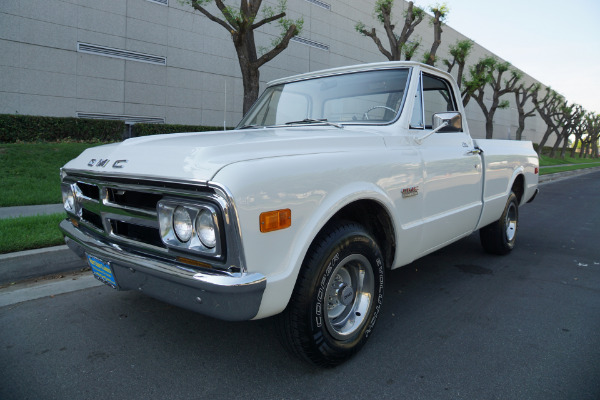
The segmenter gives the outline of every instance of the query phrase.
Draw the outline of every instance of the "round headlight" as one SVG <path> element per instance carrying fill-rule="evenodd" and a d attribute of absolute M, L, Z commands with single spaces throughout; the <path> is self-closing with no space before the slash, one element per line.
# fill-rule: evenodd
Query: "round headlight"
<path fill-rule="evenodd" d="M 212 213 L 208 209 L 203 209 L 199 214 L 196 221 L 196 228 L 198 237 L 205 247 L 213 249 L 216 245 L 216 232 Z"/>
<path fill-rule="evenodd" d="M 177 237 L 180 241 L 185 243 L 189 241 L 192 235 L 192 231 L 193 231 L 191 218 L 188 212 L 184 207 L 178 206 L 175 210 L 173 216 L 173 226 Z"/>

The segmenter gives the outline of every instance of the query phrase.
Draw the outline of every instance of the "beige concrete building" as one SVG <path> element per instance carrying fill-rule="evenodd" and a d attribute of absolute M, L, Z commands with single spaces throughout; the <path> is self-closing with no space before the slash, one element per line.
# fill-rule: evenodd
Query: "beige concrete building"
<path fill-rule="evenodd" d="M 198 125 L 235 126 L 242 116 L 242 84 L 238 61 L 228 32 L 187 5 L 173 0 L 1 0 L 0 8 L 0 113 L 121 119 L 131 122 L 143 121 Z M 386 61 L 373 42 L 357 33 L 354 28 L 357 21 L 376 27 L 382 40 L 386 37 L 382 27 L 373 17 L 374 0 L 360 1 L 338 0 L 288 0 L 288 17 L 295 18 L 304 17 L 304 28 L 283 53 L 261 68 L 261 83 L 289 75 L 333 67 L 367 62 Z M 496 113 L 494 137 L 501 139 L 514 138 L 517 125 L 517 111 L 513 107 Z M 484 115 L 473 100 L 466 109 L 472 133 L 477 137 L 485 137 Z M 448 46 L 466 37 L 445 25 L 438 55 L 440 60 L 447 57 Z M 543 132 L 546 124 L 538 117 L 528 119 L 524 138 L 535 141 Z M 422 46 L 415 59 L 430 47 L 433 38 L 432 27 L 425 20 L 414 32 L 422 38 Z M 257 37 L 257 45 L 267 47 L 278 32 L 277 25 L 262 27 Z M 476 44 L 468 62 L 473 63 L 490 52 Z M 407 3 L 397 0 L 395 14 L 400 20 Z M 514 95 L 505 97 L 514 105 Z M 525 75 L 526 82 L 535 81 Z"/>

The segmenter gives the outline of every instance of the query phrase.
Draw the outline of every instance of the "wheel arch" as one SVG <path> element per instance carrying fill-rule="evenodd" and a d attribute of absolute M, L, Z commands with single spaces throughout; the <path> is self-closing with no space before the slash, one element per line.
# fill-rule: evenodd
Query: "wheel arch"
<path fill-rule="evenodd" d="M 331 223 L 338 220 L 343 220 L 355 222 L 363 226 L 368 232 L 372 234 L 377 242 L 384 257 L 386 267 L 390 268 L 393 263 L 396 249 L 396 238 L 394 225 L 389 212 L 382 204 L 375 200 L 371 199 L 360 199 L 347 204 L 338 210 L 325 224 L 321 229 L 319 233 L 325 229 Z"/>
<path fill-rule="evenodd" d="M 525 190 L 525 178 L 521 170 L 513 179 L 513 182 L 511 187 L 511 191 L 514 192 L 517 197 L 519 205 L 520 203 L 521 205 L 523 198 L 523 197 Z"/>

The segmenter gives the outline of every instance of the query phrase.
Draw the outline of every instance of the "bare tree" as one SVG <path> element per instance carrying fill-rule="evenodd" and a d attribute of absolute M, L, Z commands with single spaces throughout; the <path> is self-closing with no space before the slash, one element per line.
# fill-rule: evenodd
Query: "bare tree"
<path fill-rule="evenodd" d="M 545 88 L 545 94 L 543 98 L 539 99 L 539 92 L 535 92 L 532 99 L 539 114 L 547 125 L 546 130 L 538 146 L 537 154 L 541 155 L 544 147 L 552 133 L 556 133 L 558 136 L 558 121 L 561 114 L 561 107 L 566 103 L 563 97 L 549 87 Z"/>
<path fill-rule="evenodd" d="M 474 44 L 474 42 L 468 39 L 459 41 L 449 47 L 449 52 L 452 57 L 452 60 L 444 59 L 443 63 L 448 67 L 447 72 L 450 73 L 456 65 L 457 69 L 457 81 L 459 89 L 462 87 L 463 81 L 463 76 L 467 58 L 471 51 Z"/>
<path fill-rule="evenodd" d="M 430 19 L 430 23 L 433 25 L 434 39 L 432 46 L 430 50 L 424 54 L 423 61 L 424 63 L 429 65 L 434 66 L 437 59 L 436 53 L 441 43 L 442 31 L 442 26 L 447 16 L 449 11 L 448 7 L 444 4 L 440 5 L 432 6 L 428 9 L 433 13 L 433 18 Z"/>
<path fill-rule="evenodd" d="M 535 116 L 535 106 L 529 111 L 525 111 L 525 107 L 527 103 L 539 90 L 541 86 L 538 82 L 537 84 L 532 84 L 526 88 L 522 84 L 517 87 L 514 92 L 518 113 L 518 127 L 516 133 L 516 140 L 522 140 L 522 134 L 525 128 L 525 122 L 526 118 Z"/>
<path fill-rule="evenodd" d="M 247 112 L 258 97 L 260 77 L 259 67 L 270 61 L 288 47 L 289 41 L 301 31 L 303 23 L 303 18 L 294 21 L 286 18 L 286 0 L 280 0 L 277 9 L 269 7 L 263 7 L 263 18 L 258 20 L 257 16 L 263 0 L 240 0 L 239 8 L 226 6 L 223 0 L 186 0 L 195 10 L 199 11 L 212 21 L 226 29 L 231 35 L 241 69 L 244 90 L 243 113 Z M 255 41 L 254 31 L 264 25 L 277 21 L 281 28 L 281 35 L 271 43 L 272 48 L 259 56 Z M 213 2 L 224 18 L 217 17 L 206 8 Z"/>
<path fill-rule="evenodd" d="M 410 60 L 413 56 L 420 44 L 420 39 L 410 42 L 409 39 L 413 33 L 416 26 L 421 23 L 424 17 L 425 13 L 423 9 L 415 5 L 409 0 L 407 9 L 404 15 L 405 19 L 403 29 L 399 35 L 393 31 L 396 27 L 392 20 L 392 9 L 394 4 L 394 0 L 377 0 L 375 4 L 374 12 L 379 22 L 382 22 L 389 44 L 389 50 L 385 48 L 381 41 L 377 35 L 375 28 L 367 29 L 364 23 L 358 22 L 355 26 L 356 31 L 363 35 L 372 39 L 377 46 L 380 52 L 390 61 L 398 61 L 402 59 L 403 51 L 405 55 L 405 60 Z"/>
<path fill-rule="evenodd" d="M 493 124 L 495 113 L 498 109 L 503 109 L 509 106 L 508 100 L 499 101 L 501 97 L 509 93 L 514 91 L 517 84 L 521 78 L 521 74 L 515 70 L 511 70 L 508 62 L 500 62 L 493 57 L 485 57 L 479 61 L 476 65 L 470 68 L 470 73 L 471 77 L 465 84 L 466 95 L 472 97 L 480 107 L 486 119 L 486 138 L 489 139 L 493 138 Z M 488 108 L 485 101 L 485 90 L 488 85 L 492 89 L 491 103 Z M 509 79 L 503 80 L 503 75 L 509 71 Z M 465 104 L 465 98 L 463 98 L 463 104 Z"/>

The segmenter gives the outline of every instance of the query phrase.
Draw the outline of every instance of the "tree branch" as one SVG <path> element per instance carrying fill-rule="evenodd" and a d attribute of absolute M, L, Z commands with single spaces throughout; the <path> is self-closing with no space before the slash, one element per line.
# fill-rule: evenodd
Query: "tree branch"
<path fill-rule="evenodd" d="M 391 53 L 384 48 L 380 40 L 377 36 L 375 28 L 371 28 L 373 29 L 370 31 L 365 30 L 367 29 L 360 29 L 360 33 L 371 38 L 374 41 L 378 48 L 381 53 L 385 55 L 388 59 L 388 60 L 393 61 L 393 57 Z"/>
<path fill-rule="evenodd" d="M 257 67 L 259 67 L 270 61 L 280 53 L 288 46 L 289 42 L 293 37 L 297 35 L 297 29 L 295 23 L 288 28 L 286 33 L 280 42 L 272 49 L 268 52 L 264 54 L 256 61 Z"/>
<path fill-rule="evenodd" d="M 232 35 L 235 30 L 235 28 L 223 20 L 215 16 L 199 4 L 197 0 L 192 0 L 191 4 L 194 9 L 201 12 L 203 14 L 212 21 L 217 23 L 226 29 L 227 29 Z"/>
<path fill-rule="evenodd" d="M 251 28 L 253 30 L 258 28 L 264 25 L 286 16 L 286 15 L 285 11 L 281 13 L 264 19 L 252 25 Z"/>

